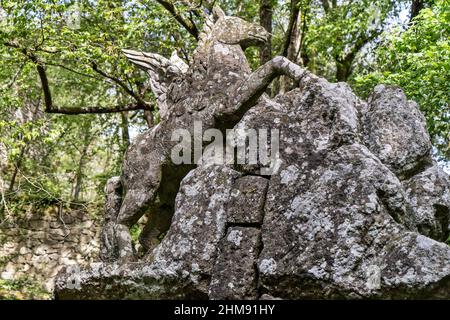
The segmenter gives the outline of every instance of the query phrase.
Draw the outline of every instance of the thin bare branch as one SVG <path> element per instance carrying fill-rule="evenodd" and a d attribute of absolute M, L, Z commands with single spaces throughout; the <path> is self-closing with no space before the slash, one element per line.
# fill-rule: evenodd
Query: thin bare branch
<path fill-rule="evenodd" d="M 159 4 L 163 6 L 172 16 L 175 20 L 181 24 L 194 38 L 198 40 L 199 35 L 199 31 L 197 27 L 192 20 L 193 19 L 186 19 L 180 14 L 171 1 L 165 0 L 156 0 Z"/>

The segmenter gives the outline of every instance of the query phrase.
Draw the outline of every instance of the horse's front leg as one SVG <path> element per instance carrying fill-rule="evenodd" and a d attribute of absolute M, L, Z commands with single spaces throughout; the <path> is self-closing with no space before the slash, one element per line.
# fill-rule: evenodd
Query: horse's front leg
<path fill-rule="evenodd" d="M 142 216 L 148 211 L 155 199 L 156 192 L 159 187 L 159 179 L 154 183 L 144 183 L 137 188 L 129 189 L 127 190 L 124 198 L 116 221 L 114 233 L 118 250 L 118 257 L 120 261 L 132 261 L 136 258 L 131 236 L 130 231 L 131 227 L 135 225 Z M 157 166 L 148 169 L 149 172 L 155 171 L 159 171 L 161 167 Z"/>
<path fill-rule="evenodd" d="M 113 177 L 107 181 L 105 188 L 106 199 L 105 206 L 105 219 L 102 228 L 101 237 L 100 260 L 107 262 L 113 262 L 118 260 L 125 261 L 129 261 L 134 259 L 134 251 L 131 236 L 129 230 L 139 219 L 143 215 L 144 209 L 151 200 L 151 189 L 149 194 L 145 188 L 127 190 L 122 200 L 123 192 L 123 185 L 120 177 Z"/>
<path fill-rule="evenodd" d="M 305 69 L 295 64 L 286 58 L 281 56 L 277 56 L 260 67 L 255 71 L 236 89 L 231 102 L 232 107 L 225 112 L 230 113 L 236 116 L 241 117 L 250 108 L 255 104 L 273 80 L 277 77 L 283 75 L 287 76 L 298 82 L 316 81 L 319 78 Z"/>

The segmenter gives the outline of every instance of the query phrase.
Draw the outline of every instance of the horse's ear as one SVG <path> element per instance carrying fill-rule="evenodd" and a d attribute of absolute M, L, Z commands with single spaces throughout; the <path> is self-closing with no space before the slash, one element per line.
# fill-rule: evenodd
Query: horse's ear
<path fill-rule="evenodd" d="M 217 21 L 220 19 L 224 18 L 226 15 L 224 11 L 217 5 L 215 6 L 214 7 L 212 12 L 213 14 L 214 20 Z"/>

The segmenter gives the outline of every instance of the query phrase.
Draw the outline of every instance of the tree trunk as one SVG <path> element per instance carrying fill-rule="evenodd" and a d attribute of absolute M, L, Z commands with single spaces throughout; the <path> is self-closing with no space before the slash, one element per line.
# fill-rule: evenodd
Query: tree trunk
<path fill-rule="evenodd" d="M 283 46 L 282 53 L 283 56 L 288 57 L 289 49 L 292 43 L 296 33 L 297 33 L 298 36 L 298 21 L 300 14 L 300 8 L 299 6 L 300 0 L 291 0 L 290 9 L 290 14 L 289 23 L 284 40 Z"/>
<path fill-rule="evenodd" d="M 122 112 L 121 115 L 121 120 L 122 120 L 121 124 L 122 138 L 122 142 L 124 150 L 126 150 L 128 147 L 130 143 L 129 126 L 128 112 Z"/>
<path fill-rule="evenodd" d="M 26 150 L 26 146 L 23 146 L 20 151 L 20 153 L 15 164 L 14 171 L 10 180 L 8 191 L 8 193 L 10 193 L 14 191 L 15 182 L 23 160 L 25 155 Z"/>
<path fill-rule="evenodd" d="M 336 68 L 337 66 L 336 75 L 336 80 L 339 82 L 343 82 L 347 81 L 351 73 L 351 64 L 353 63 L 346 61 L 342 62 L 336 61 Z"/>
<path fill-rule="evenodd" d="M 78 202 L 81 191 L 81 189 L 83 181 L 83 171 L 86 160 L 87 155 L 90 143 L 89 138 L 86 137 L 90 135 L 86 132 L 85 142 L 80 158 L 75 178 L 75 185 L 73 193 L 72 198 L 74 202 Z"/>
<path fill-rule="evenodd" d="M 81 151 L 77 169 L 75 176 L 75 183 L 72 194 L 72 198 L 74 202 L 78 202 L 79 200 L 84 178 L 84 171 L 86 163 L 88 159 L 88 154 L 90 145 L 94 141 L 97 133 L 92 131 L 92 123 L 87 123 L 84 127 L 83 148 Z"/>
<path fill-rule="evenodd" d="M 411 5 L 410 14 L 410 24 L 414 18 L 419 14 L 420 10 L 422 10 L 425 6 L 425 1 L 423 0 L 413 0 Z"/>
<path fill-rule="evenodd" d="M 300 36 L 301 18 L 301 13 L 299 5 L 301 1 L 297 0 L 291 0 L 291 11 L 288 28 L 285 36 L 283 50 L 282 55 L 288 58 L 291 62 L 297 63 L 298 53 L 300 49 L 301 40 Z M 280 93 L 284 93 L 292 89 L 293 84 L 291 79 L 283 75 L 280 79 Z"/>
<path fill-rule="evenodd" d="M 272 0 L 260 0 L 260 5 L 259 9 L 260 21 L 261 26 L 263 27 L 270 33 L 268 41 L 265 45 L 261 47 L 260 52 L 260 63 L 261 65 L 269 61 L 272 57 L 272 38 L 271 34 L 273 30 L 272 28 L 273 12 L 273 5 Z"/>

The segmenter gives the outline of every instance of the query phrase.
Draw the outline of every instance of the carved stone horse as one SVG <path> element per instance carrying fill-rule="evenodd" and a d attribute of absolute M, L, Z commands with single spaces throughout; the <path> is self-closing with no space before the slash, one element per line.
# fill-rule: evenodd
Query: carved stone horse
<path fill-rule="evenodd" d="M 157 54 L 123 50 L 129 60 L 148 73 L 152 90 L 156 96 L 161 115 L 161 122 L 156 126 L 139 135 L 127 150 L 120 179 L 116 177 L 109 180 L 106 187 L 106 216 L 102 234 L 101 258 L 106 261 L 133 259 L 134 253 L 129 230 L 144 214 L 148 214 L 148 223 L 141 234 L 140 241 L 145 250 L 149 250 L 159 243 L 158 239 L 168 230 L 174 210 L 174 201 L 181 181 L 194 166 L 188 165 L 175 165 L 170 158 L 171 150 L 178 142 L 170 140 L 174 129 L 187 129 L 192 133 L 194 121 L 202 121 L 203 129 L 217 128 L 222 130 L 233 127 L 242 117 L 247 110 L 256 104 L 274 78 L 280 75 L 286 75 L 298 82 L 316 79 L 316 77 L 283 57 L 276 57 L 252 73 L 244 53 L 245 48 L 266 43 L 268 36 L 266 30 L 257 24 L 249 23 L 239 18 L 226 16 L 220 8 L 216 7 L 205 23 L 198 47 L 194 53 L 192 64 L 188 67 L 175 53 L 169 60 Z"/>

